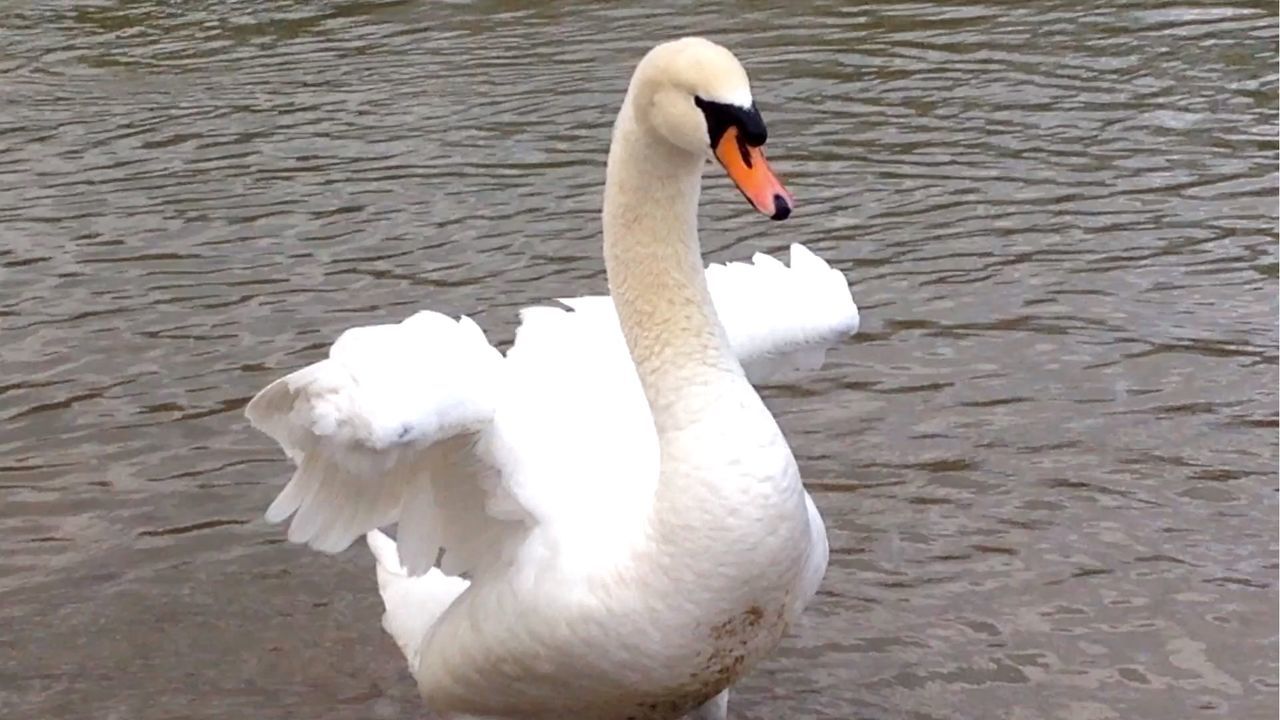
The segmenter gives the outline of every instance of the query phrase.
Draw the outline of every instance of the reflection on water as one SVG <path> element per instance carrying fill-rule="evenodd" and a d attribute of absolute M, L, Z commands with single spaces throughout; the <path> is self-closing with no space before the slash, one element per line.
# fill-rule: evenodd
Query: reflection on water
<path fill-rule="evenodd" d="M 771 130 L 773 156 L 802 204 L 786 226 L 759 222 L 719 177 L 706 190 L 703 239 L 713 260 L 807 242 L 853 278 L 866 329 L 820 373 L 769 395 L 830 525 L 834 561 L 819 599 L 776 658 L 748 679 L 734 702 L 735 718 L 1259 718 L 1276 716 L 1276 502 L 1276 8 L 1269 3 L 812 4 L 808 9 L 729 4 L 640 9 L 610 4 L 351 2 L 14 3 L 0 12 L 0 333 L 4 373 L 0 378 L 0 608 L 0 707 L 8 717 L 407 717 L 419 711 L 414 687 L 381 629 L 370 560 L 358 549 L 332 559 L 288 546 L 259 516 L 289 472 L 275 450 L 240 418 L 245 399 L 274 376 L 314 360 L 345 326 L 400 318 L 419 306 L 473 314 L 499 338 L 509 339 L 518 305 L 604 288 L 596 218 L 608 130 L 633 63 L 655 40 L 696 32 L 713 34 L 746 59 Z"/>

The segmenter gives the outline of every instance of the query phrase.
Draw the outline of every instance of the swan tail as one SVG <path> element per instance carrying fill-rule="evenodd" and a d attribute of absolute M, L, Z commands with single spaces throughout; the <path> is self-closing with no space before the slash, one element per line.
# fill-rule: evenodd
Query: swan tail
<path fill-rule="evenodd" d="M 447 575 L 437 568 L 432 568 L 422 575 L 410 576 L 401 562 L 395 541 L 379 530 L 373 530 L 366 535 L 366 541 L 377 562 L 377 582 L 385 609 L 382 621 L 383 627 L 400 648 L 412 672 L 416 672 L 419 663 L 422 643 L 430 628 L 441 615 L 469 585 L 466 579 Z"/>

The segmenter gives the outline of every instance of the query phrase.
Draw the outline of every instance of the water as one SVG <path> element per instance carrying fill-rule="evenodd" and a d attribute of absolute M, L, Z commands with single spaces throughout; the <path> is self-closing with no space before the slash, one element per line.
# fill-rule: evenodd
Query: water
<path fill-rule="evenodd" d="M 278 451 L 241 419 L 243 403 L 270 379 L 318 358 L 345 326 L 397 319 L 420 307 L 472 313 L 497 339 L 510 340 L 517 306 L 604 288 L 597 215 L 609 126 L 635 60 L 657 39 L 711 33 L 745 58 L 771 132 L 771 157 L 801 202 L 794 219 L 780 226 L 758 219 L 717 172 L 704 195 L 703 238 L 710 259 L 722 260 L 805 241 L 853 280 L 866 329 L 818 374 L 768 394 L 830 526 L 833 562 L 818 600 L 775 658 L 747 679 L 733 702 L 734 718 L 1274 718 L 1277 710 L 1277 497 L 1276 6 L 1260 2 L 821 3 L 770 10 L 761 4 L 631 9 L 591 2 L 525 10 L 520 2 L 13 2 L 0 11 L 0 503 L 0 716 L 18 718 L 419 718 L 416 689 L 381 629 L 370 560 L 361 548 L 328 558 L 289 545 L 259 518 L 289 472 Z"/>

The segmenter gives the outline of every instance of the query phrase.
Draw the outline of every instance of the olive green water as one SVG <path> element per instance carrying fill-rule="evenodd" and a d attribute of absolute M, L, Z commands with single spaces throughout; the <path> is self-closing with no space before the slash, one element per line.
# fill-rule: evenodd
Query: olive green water
<path fill-rule="evenodd" d="M 420 718 L 416 689 L 382 630 L 370 559 L 360 547 L 333 558 L 290 546 L 259 517 L 290 471 L 276 449 L 241 419 L 242 404 L 272 377 L 317 359 L 345 326 L 399 319 L 419 307 L 473 313 L 495 338 L 509 340 L 517 306 L 604 288 L 597 215 L 608 131 L 634 61 L 656 40 L 705 32 L 734 48 L 747 64 L 771 132 L 770 155 L 800 202 L 787 224 L 763 222 L 718 175 L 704 192 L 703 243 L 716 261 L 804 241 L 850 276 L 865 330 L 808 379 L 767 392 L 829 524 L 833 560 L 820 597 L 774 658 L 750 676 L 733 699 L 733 718 L 1016 719 L 1275 718 L 1277 710 L 1277 21 L 1275 3 L 1132 2 L 701 4 L 556 3 L 533 11 L 516 2 L 143 1 L 6 3 L 0 9 L 0 710 L 4 718 Z"/>

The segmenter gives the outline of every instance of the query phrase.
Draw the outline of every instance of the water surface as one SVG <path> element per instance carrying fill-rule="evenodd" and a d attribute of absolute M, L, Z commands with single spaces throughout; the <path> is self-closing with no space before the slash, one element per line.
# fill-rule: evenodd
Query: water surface
<path fill-rule="evenodd" d="M 1271 3 L 1102 2 L 715 4 L 560 3 L 532 10 L 514 2 L 141 2 L 10 3 L 0 15 L 0 716 L 19 718 L 417 718 L 417 693 L 379 619 L 370 559 L 360 547 L 331 558 L 290 546 L 259 517 L 290 471 L 276 449 L 241 419 L 243 403 L 273 377 L 318 359 L 344 327 L 399 319 L 420 307 L 473 315 L 502 343 L 510 340 L 518 306 L 604 288 L 597 213 L 609 127 L 634 62 L 654 41 L 692 32 L 712 34 L 744 58 L 771 131 L 770 155 L 801 203 L 788 223 L 762 222 L 718 173 L 704 192 L 703 241 L 710 259 L 742 258 L 801 240 L 848 274 L 864 312 L 864 332 L 806 380 L 767 392 L 828 522 L 834 555 L 822 593 L 778 654 L 746 681 L 733 701 L 734 718 L 1275 718 L 1277 710 L 1277 500 L 1276 7 Z"/>

